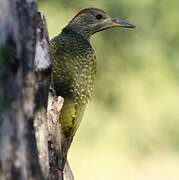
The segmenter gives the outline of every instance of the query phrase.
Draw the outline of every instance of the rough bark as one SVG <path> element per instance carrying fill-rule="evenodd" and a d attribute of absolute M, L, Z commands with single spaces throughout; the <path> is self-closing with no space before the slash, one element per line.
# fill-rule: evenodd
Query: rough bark
<path fill-rule="evenodd" d="M 50 53 L 49 44 L 49 40 L 46 22 L 44 15 L 40 12 L 38 12 L 37 15 L 37 29 L 36 46 L 36 50 L 34 66 L 35 78 L 35 121 L 34 125 L 36 130 L 36 136 L 38 148 L 40 162 L 43 174 L 47 179 L 49 172 L 49 164 L 48 143 L 48 138 L 47 117 L 47 110 L 48 94 L 50 82 L 51 66 Z"/>
<path fill-rule="evenodd" d="M 2 180 L 15 179 L 43 179 L 39 163 L 33 123 L 34 93 L 33 65 L 35 50 L 35 44 L 36 28 L 35 30 L 36 23 L 35 19 L 36 9 L 36 3 L 32 0 L 31 1 L 25 0 L 9 1 L 11 0 L 1 0 L 0 3 L 0 67 L 0 131 L 0 176 Z"/>
<path fill-rule="evenodd" d="M 66 165 L 64 170 L 61 169 L 60 164 L 62 160 L 61 156 L 62 152 L 61 145 L 61 128 L 58 119 L 64 101 L 62 97 L 56 97 L 55 90 L 51 87 L 49 92 L 49 84 L 52 80 L 50 77 L 51 69 L 50 52 L 48 38 L 48 32 L 45 18 L 43 14 L 38 11 L 37 18 L 37 29 L 36 48 L 36 52 L 34 65 L 35 77 L 35 121 L 36 135 L 38 147 L 40 161 L 42 170 L 45 177 L 50 179 L 67 180 L 73 180 L 73 174 L 67 161 Z M 48 104 L 48 122 L 47 119 L 47 102 Z M 53 86 L 53 83 L 50 84 Z"/>
<path fill-rule="evenodd" d="M 17 14 L 19 22 L 19 26 L 20 40 L 22 48 L 21 58 L 22 66 L 22 73 L 23 77 L 22 82 L 23 87 L 22 92 L 23 90 L 23 99 L 24 121 L 24 129 L 25 127 L 24 135 L 26 139 L 24 143 L 24 150 L 27 158 L 27 169 L 29 169 L 28 173 L 28 177 L 31 177 L 34 173 L 38 175 L 35 178 L 42 178 L 41 171 L 38 160 L 39 160 L 35 135 L 34 122 L 34 78 L 33 67 L 35 54 L 36 34 L 36 21 L 37 5 L 35 0 L 16 0 L 16 6 Z"/>
<path fill-rule="evenodd" d="M 58 121 L 58 116 L 59 118 L 61 108 L 63 105 L 63 98 L 57 98 L 53 89 L 51 89 L 49 93 L 48 108 L 48 123 L 49 139 L 48 137 L 49 143 L 49 153 L 50 167 L 50 171 L 49 178 L 54 180 L 56 179 L 63 180 L 63 171 L 59 166 L 59 162 L 61 159 L 60 154 L 61 156 L 61 127 Z"/>
<path fill-rule="evenodd" d="M 35 0 L 18 0 L 14 1 L 8 0 L 1 0 L 0 3 L 0 148 L 0 179 L 5 180 L 13 179 L 32 180 L 50 179 L 67 180 L 74 180 L 73 175 L 67 161 L 64 171 L 62 170 L 60 165 L 62 161 L 60 154 L 62 154 L 61 145 L 61 128 L 58 119 L 63 102 L 63 98 L 59 97 L 56 97 L 54 89 L 49 92 L 51 66 L 47 27 L 46 26 L 45 17 L 40 13 L 37 14 L 37 10 Z M 47 117 L 48 92 L 49 95 L 48 118 Z"/>
<path fill-rule="evenodd" d="M 74 180 L 74 177 L 68 162 L 67 160 L 64 168 L 64 170 L 62 166 L 64 160 L 63 158 L 64 156 L 63 155 L 61 143 L 61 128 L 60 124 L 58 120 L 59 119 L 60 111 L 63 105 L 64 100 L 63 98 L 59 96 L 58 98 L 56 95 L 54 89 L 51 89 L 50 93 L 49 91 L 48 110 L 48 120 L 49 140 L 49 153 L 50 169 L 50 173 L 49 175 L 50 179 L 59 180 Z M 72 140 L 72 138 L 68 144 L 70 145 Z"/>

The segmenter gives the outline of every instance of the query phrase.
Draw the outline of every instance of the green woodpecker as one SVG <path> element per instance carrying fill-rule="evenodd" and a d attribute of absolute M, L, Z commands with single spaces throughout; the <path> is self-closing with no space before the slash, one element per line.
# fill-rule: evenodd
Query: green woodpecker
<path fill-rule="evenodd" d="M 59 119 L 62 129 L 62 148 L 64 152 L 64 159 L 66 158 L 67 150 L 69 145 L 64 145 L 69 141 L 70 143 L 75 133 L 78 128 L 83 116 L 86 106 L 91 98 L 96 71 L 96 58 L 95 53 L 90 43 L 90 37 L 97 32 L 107 29 L 117 27 L 132 28 L 136 27 L 135 26 L 120 20 L 115 20 L 110 17 L 107 13 L 100 9 L 94 8 L 86 8 L 77 13 L 69 23 L 66 27 L 63 28 L 62 32 L 51 40 L 50 42 L 52 65 L 52 74 L 53 78 L 54 86 L 57 96 L 61 96 L 64 98 L 64 102 Z"/>

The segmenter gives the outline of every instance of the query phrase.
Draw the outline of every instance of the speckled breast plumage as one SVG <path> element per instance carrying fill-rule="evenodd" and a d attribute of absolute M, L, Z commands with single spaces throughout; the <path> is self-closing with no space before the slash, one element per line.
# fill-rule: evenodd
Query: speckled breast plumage
<path fill-rule="evenodd" d="M 50 43 L 52 63 L 52 73 L 54 84 L 55 89 L 58 96 L 62 96 L 64 99 L 64 103 L 59 120 L 62 125 L 62 129 L 65 137 L 67 138 L 73 136 L 77 129 L 84 113 L 86 105 L 91 97 L 96 70 L 96 59 L 94 51 L 89 42 L 84 37 L 77 33 L 70 30 L 66 30 L 59 35 L 52 39 Z"/>

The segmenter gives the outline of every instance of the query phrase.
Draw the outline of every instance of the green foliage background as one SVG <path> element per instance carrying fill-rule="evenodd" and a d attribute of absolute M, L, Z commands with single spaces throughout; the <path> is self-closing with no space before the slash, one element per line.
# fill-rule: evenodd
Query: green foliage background
<path fill-rule="evenodd" d="M 75 176 L 77 180 L 112 180 L 116 179 L 125 180 L 156 180 L 160 179 L 165 180 L 175 180 L 179 179 L 179 172 L 177 168 L 179 165 L 179 72 L 179 12 L 179 1 L 175 0 L 112 0 L 100 0 L 96 1 L 78 0 L 38 0 L 39 8 L 46 16 L 50 35 L 51 38 L 62 31 L 61 30 L 80 9 L 88 7 L 97 7 L 102 9 L 109 13 L 112 17 L 121 19 L 136 25 L 137 29 L 113 29 L 98 33 L 92 37 L 91 42 L 96 52 L 98 60 L 98 68 L 93 99 L 89 105 L 86 114 L 74 140 L 72 147 L 70 151 L 69 158 Z"/>

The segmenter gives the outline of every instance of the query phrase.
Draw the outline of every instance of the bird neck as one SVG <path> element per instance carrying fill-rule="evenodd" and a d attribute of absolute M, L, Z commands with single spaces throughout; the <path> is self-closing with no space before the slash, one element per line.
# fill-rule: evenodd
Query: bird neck
<path fill-rule="evenodd" d="M 75 32 L 79 34 L 85 38 L 89 43 L 90 39 L 90 38 L 92 34 L 89 28 L 83 28 L 85 27 L 81 24 L 77 23 L 70 23 L 65 27 L 63 28 L 63 32 L 67 32 L 70 31 Z"/>

